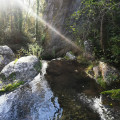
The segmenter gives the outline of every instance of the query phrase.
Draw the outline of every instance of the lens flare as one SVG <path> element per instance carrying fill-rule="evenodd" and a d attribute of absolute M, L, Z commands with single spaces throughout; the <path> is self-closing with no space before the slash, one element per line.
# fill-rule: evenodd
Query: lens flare
<path fill-rule="evenodd" d="M 80 51 L 80 48 L 72 41 L 59 32 L 56 28 L 52 27 L 49 23 L 45 21 L 42 17 L 38 16 L 37 15 L 32 9 L 33 8 L 30 8 L 28 3 L 25 1 L 24 2 L 21 0 L 17 0 L 17 1 L 20 6 L 20 8 L 21 6 L 23 10 L 24 9 L 27 13 L 28 11 L 32 14 L 30 15 L 36 19 L 38 19 L 38 21 L 39 21 L 45 25 L 54 32 L 62 38 L 62 40 L 64 40 L 68 43 L 72 45 L 74 47 Z"/>

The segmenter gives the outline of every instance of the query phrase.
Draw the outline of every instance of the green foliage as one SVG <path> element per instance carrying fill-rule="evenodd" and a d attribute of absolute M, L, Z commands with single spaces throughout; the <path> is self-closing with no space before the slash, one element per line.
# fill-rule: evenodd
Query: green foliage
<path fill-rule="evenodd" d="M 109 95 L 110 98 L 116 100 L 120 100 L 120 89 L 115 89 L 111 90 L 102 92 L 100 93 L 104 95 Z"/>
<path fill-rule="evenodd" d="M 90 61 L 87 60 L 83 55 L 79 55 L 78 57 L 77 55 L 77 60 L 79 63 L 88 65 L 91 64 Z M 88 71 L 87 70 L 87 72 L 88 72 Z"/>
<path fill-rule="evenodd" d="M 93 71 L 93 64 L 91 64 L 86 68 L 86 72 L 88 75 L 90 71 Z"/>
<path fill-rule="evenodd" d="M 28 44 L 28 49 L 27 50 L 23 48 L 22 47 L 19 51 L 18 49 L 17 56 L 17 58 L 21 58 L 19 57 L 24 56 L 34 55 L 38 57 L 39 59 L 41 56 L 41 54 L 43 51 L 42 47 L 41 47 L 36 43 L 32 44 Z"/>
<path fill-rule="evenodd" d="M 41 54 L 43 50 L 42 47 L 41 47 L 36 43 L 32 44 L 29 44 L 28 47 L 28 52 L 29 50 L 28 54 L 36 55 L 36 56 L 40 58 Z"/>
<path fill-rule="evenodd" d="M 119 82 L 118 75 L 116 73 L 116 75 L 111 73 L 107 76 L 107 80 L 114 82 Z"/>
<path fill-rule="evenodd" d="M 67 56 L 64 56 L 65 61 L 66 60 L 70 60 L 71 59 Z"/>
<path fill-rule="evenodd" d="M 101 59 L 99 58 L 104 58 L 104 60 L 117 66 L 120 62 L 120 38 L 119 34 L 120 28 L 120 6 L 119 8 L 120 2 L 117 0 L 96 0 L 81 0 L 80 8 L 75 12 L 72 15 L 67 21 L 67 28 L 72 35 L 73 35 L 73 40 L 75 37 L 79 46 L 84 47 L 84 44 L 83 44 L 85 40 L 91 40 L 94 47 L 94 53 L 96 58 Z"/>
<path fill-rule="evenodd" d="M 20 82 L 14 82 L 16 83 L 5 85 L 1 90 L 0 88 L 0 92 L 8 92 L 14 90 L 21 85 L 25 84 L 24 83 L 23 81 L 18 81 Z"/>
<path fill-rule="evenodd" d="M 105 81 L 104 81 L 102 76 L 99 76 L 97 79 L 97 83 L 103 88 L 105 89 L 106 87 L 107 86 Z"/>

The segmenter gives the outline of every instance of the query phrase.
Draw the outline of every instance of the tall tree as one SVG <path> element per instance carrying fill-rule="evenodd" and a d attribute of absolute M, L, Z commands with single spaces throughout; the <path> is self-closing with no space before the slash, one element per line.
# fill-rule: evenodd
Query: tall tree
<path fill-rule="evenodd" d="M 36 41 L 40 40 L 39 39 L 39 22 L 36 16 Z M 37 16 L 39 16 L 39 0 L 37 0 L 37 8 L 36 13 L 37 11 Z"/>

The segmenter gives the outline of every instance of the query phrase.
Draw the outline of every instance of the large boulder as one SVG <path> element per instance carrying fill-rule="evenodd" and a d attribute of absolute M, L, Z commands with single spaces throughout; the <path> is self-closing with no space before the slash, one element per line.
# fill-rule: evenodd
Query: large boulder
<path fill-rule="evenodd" d="M 15 56 L 12 50 L 7 46 L 0 46 L 0 70 L 6 65 L 12 61 L 14 60 L 14 56 Z"/>
<path fill-rule="evenodd" d="M 28 56 L 26 57 L 22 57 L 19 59 L 11 62 L 7 65 L 5 66 L 1 72 L 0 76 L 1 80 L 1 88 L 5 85 L 12 83 L 12 84 L 17 81 L 21 81 L 26 82 L 32 80 L 40 71 L 40 63 L 39 59 L 35 56 Z"/>
<path fill-rule="evenodd" d="M 115 68 L 111 66 L 106 63 L 102 62 L 101 63 L 100 61 L 99 66 L 101 73 L 102 76 L 104 81 L 109 85 L 113 83 L 114 82 L 116 82 L 120 80 L 120 72 Z"/>
<path fill-rule="evenodd" d="M 120 82 L 120 73 L 115 67 L 111 66 L 106 63 L 100 61 L 98 65 L 96 66 L 91 67 L 91 69 L 89 71 L 90 71 L 94 74 L 92 74 L 89 72 L 88 73 L 91 77 L 95 79 L 98 83 L 103 84 L 104 83 L 109 86 L 113 85 L 112 84 Z"/>

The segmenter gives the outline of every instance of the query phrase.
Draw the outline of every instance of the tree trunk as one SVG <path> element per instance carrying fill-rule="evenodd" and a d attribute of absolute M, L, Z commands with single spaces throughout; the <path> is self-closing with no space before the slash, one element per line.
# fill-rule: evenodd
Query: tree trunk
<path fill-rule="evenodd" d="M 40 40 L 39 39 L 39 25 L 37 17 L 36 18 L 36 41 Z M 37 16 L 39 16 L 39 0 L 37 0 L 37 10 L 36 13 L 37 11 Z"/>
<path fill-rule="evenodd" d="M 20 9 L 18 9 L 19 22 L 18 25 L 19 23 L 19 32 L 22 32 L 22 25 L 23 21 L 22 10 Z"/>
<path fill-rule="evenodd" d="M 103 35 L 103 27 L 104 15 L 102 15 L 100 26 L 100 42 L 101 48 L 104 54 L 104 48 Z"/>

